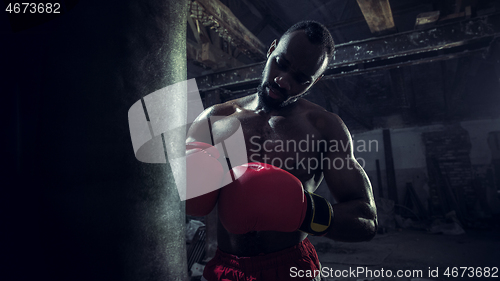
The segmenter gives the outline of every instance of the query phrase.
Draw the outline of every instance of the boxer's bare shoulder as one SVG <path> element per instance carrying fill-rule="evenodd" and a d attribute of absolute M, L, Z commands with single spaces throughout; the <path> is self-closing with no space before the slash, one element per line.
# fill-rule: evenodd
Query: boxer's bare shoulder
<path fill-rule="evenodd" d="M 209 143 L 212 143 L 213 140 L 209 137 L 213 135 L 207 121 L 211 118 L 215 119 L 219 119 L 219 117 L 229 116 L 234 114 L 241 105 L 236 100 L 232 100 L 227 102 L 211 106 L 204 110 L 194 121 L 189 128 L 187 136 L 187 142 L 198 141 Z M 213 120 L 209 123 L 212 123 L 216 120 Z"/>
<path fill-rule="evenodd" d="M 235 112 L 237 107 L 234 103 L 234 102 L 229 101 L 224 103 L 214 105 L 208 108 L 201 114 L 199 116 L 196 120 L 202 120 L 212 116 L 228 116 Z"/>
<path fill-rule="evenodd" d="M 251 95 L 240 98 L 213 105 L 204 110 L 197 118 L 195 122 L 206 119 L 212 116 L 229 116 L 235 113 L 238 109 L 242 109 L 246 107 L 254 99 L 254 95 Z"/>
<path fill-rule="evenodd" d="M 312 126 L 318 130 L 327 139 L 343 139 L 350 135 L 349 131 L 341 118 L 337 114 L 330 112 L 318 105 L 307 101 L 307 110 L 304 111 L 307 112 L 307 118 Z"/>

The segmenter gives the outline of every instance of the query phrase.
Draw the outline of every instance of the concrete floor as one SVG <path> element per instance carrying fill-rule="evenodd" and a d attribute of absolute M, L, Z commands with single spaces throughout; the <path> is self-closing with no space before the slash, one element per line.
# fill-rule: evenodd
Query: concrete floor
<path fill-rule="evenodd" d="M 316 246 L 322 266 L 328 268 L 329 275 L 325 279 L 326 281 L 341 280 L 409 280 L 415 281 L 422 280 L 478 280 L 477 276 L 467 277 L 470 273 L 469 268 L 464 272 L 464 277 L 459 278 L 463 271 L 460 267 L 474 267 L 475 271 L 479 266 L 483 272 L 485 267 L 495 267 L 500 270 L 500 228 L 496 226 L 491 230 L 482 230 L 466 229 L 466 234 L 456 235 L 430 234 L 424 230 L 413 230 L 409 229 L 395 230 L 386 234 L 378 235 L 371 241 L 358 243 L 345 243 L 337 242 L 321 237 L 310 237 L 311 242 Z M 453 267 L 457 267 L 458 277 L 454 278 L 445 276 L 445 269 L 450 268 L 450 274 Z M 409 277 L 386 277 L 389 269 L 395 276 L 398 270 L 403 270 L 402 274 L 407 273 Z M 500 272 L 497 271 L 497 278 L 479 278 L 483 280 L 500 280 Z M 366 270 L 372 270 L 372 276 L 366 274 Z M 432 269 L 433 275 L 428 271 Z M 343 273 L 344 277 L 337 275 Z"/>

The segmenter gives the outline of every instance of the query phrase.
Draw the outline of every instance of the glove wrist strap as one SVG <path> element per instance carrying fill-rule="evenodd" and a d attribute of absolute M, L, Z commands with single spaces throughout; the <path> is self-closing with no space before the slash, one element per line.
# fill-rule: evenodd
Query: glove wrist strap
<path fill-rule="evenodd" d="M 334 213 L 333 208 L 329 202 L 324 198 L 320 196 L 310 192 L 304 191 L 308 206 L 306 215 L 304 220 L 299 230 L 307 233 L 311 235 L 319 236 L 323 236 L 327 233 L 329 228 L 332 223 Z"/>

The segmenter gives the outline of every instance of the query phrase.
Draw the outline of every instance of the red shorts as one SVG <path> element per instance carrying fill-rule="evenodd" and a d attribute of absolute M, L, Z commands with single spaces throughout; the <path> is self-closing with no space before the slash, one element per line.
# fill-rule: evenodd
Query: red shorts
<path fill-rule="evenodd" d="M 320 280 L 319 271 L 321 268 L 317 254 L 314 247 L 307 238 L 299 244 L 290 248 L 277 252 L 251 257 L 239 257 L 225 253 L 217 249 L 215 257 L 206 264 L 204 271 L 202 280 L 213 281 L 303 281 Z"/>

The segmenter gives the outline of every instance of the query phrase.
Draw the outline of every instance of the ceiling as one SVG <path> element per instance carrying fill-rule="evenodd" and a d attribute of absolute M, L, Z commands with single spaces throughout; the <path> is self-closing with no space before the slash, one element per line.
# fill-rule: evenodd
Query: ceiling
<path fill-rule="evenodd" d="M 397 0 L 317 0 L 297 1 L 275 0 L 199 0 L 210 19 L 188 24 L 188 78 L 196 78 L 206 106 L 243 96 L 254 92 L 262 70 L 263 55 L 272 41 L 281 36 L 286 29 L 298 21 L 311 19 L 323 23 L 330 31 L 336 44 L 336 52 L 324 79 L 314 87 L 306 98 L 341 116 L 352 131 L 417 126 L 446 122 L 499 117 L 500 91 L 499 85 L 500 69 L 497 38 L 500 34 L 500 1 L 488 0 Z M 249 33 L 247 43 L 236 40 L 238 36 L 245 36 Z"/>

